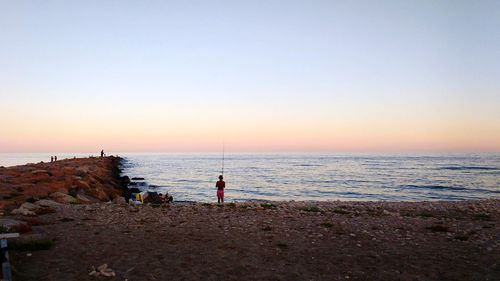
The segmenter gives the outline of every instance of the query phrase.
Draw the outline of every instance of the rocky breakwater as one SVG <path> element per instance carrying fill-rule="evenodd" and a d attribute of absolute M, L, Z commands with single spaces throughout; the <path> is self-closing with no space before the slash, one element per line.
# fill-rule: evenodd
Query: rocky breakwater
<path fill-rule="evenodd" d="M 87 204 L 110 200 L 124 202 L 123 196 L 127 191 L 128 177 L 120 177 L 120 164 L 121 158 L 111 156 L 100 158 L 81 158 L 69 159 L 46 163 L 29 164 L 17 166 L 0 168 L 0 212 L 27 215 L 44 211 L 49 201 L 65 204 Z"/>

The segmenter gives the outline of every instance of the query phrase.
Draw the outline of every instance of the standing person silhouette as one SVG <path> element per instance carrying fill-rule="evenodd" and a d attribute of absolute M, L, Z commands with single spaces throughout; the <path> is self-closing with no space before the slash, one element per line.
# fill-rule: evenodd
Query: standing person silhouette
<path fill-rule="evenodd" d="M 224 194 L 225 182 L 223 181 L 223 177 L 221 174 L 219 177 L 219 181 L 216 182 L 216 183 L 217 192 L 218 204 L 223 203 L 224 203 Z"/>
<path fill-rule="evenodd" d="M 101 157 L 104 157 L 104 152 L 105 151 L 101 150 Z"/>

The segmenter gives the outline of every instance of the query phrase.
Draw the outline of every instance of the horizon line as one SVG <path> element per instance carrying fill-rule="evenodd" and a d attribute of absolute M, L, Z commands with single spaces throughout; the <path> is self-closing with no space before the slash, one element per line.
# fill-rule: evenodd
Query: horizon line
<path fill-rule="evenodd" d="M 448 151 L 426 150 L 411 150 L 389 151 L 376 150 L 370 151 L 345 151 L 323 150 L 298 150 L 288 151 L 284 150 L 282 151 L 278 150 L 254 151 L 226 151 L 223 153 L 230 154 L 269 154 L 273 153 L 282 154 L 305 154 L 303 153 L 320 154 L 324 153 L 327 154 L 498 154 L 500 151 L 469 150 L 452 150 Z M 205 153 L 222 154 L 222 151 L 108 151 L 104 150 L 107 156 L 112 156 L 115 154 L 201 154 Z M 97 151 L 22 151 L 0 151 L 0 154 L 49 154 L 53 153 L 68 154 L 91 154 L 88 156 L 93 156 L 92 153 L 98 154 L 101 152 L 96 150 Z"/>

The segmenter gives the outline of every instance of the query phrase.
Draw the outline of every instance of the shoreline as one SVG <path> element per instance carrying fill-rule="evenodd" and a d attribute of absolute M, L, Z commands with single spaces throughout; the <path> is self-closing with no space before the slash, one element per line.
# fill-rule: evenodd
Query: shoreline
<path fill-rule="evenodd" d="M 454 201 L 421 201 L 417 202 L 387 201 L 275 201 L 228 202 L 223 204 L 201 202 L 179 202 L 159 204 L 128 205 L 123 197 L 128 176 L 120 176 L 120 157 L 72 159 L 0 169 L 0 192 L 4 212 L 0 218 L 3 231 L 22 233 L 20 237 L 8 241 L 14 247 L 10 253 L 15 280 L 146 280 L 418 280 L 500 280 L 500 204 L 500 198 Z M 103 264 L 107 264 L 108 270 L 97 270 Z M 12 190 L 20 194 L 12 197 Z"/>
<path fill-rule="evenodd" d="M 51 162 L 30 163 L 7 167 L 0 167 L 0 209 L 7 207 L 8 211 L 14 207 L 18 206 L 31 197 L 46 199 L 50 197 L 51 192 L 61 192 L 76 199 L 74 203 L 85 204 L 111 201 L 120 196 L 129 197 L 132 186 L 127 185 L 135 180 L 122 174 L 124 158 L 113 156 L 104 157 L 72 158 Z M 496 197 L 486 198 L 455 200 L 433 200 L 411 201 L 381 200 L 279 200 L 251 199 L 239 201 L 229 201 L 225 203 L 277 203 L 300 202 L 309 203 L 340 202 L 405 202 L 409 203 L 428 202 L 456 202 L 500 199 Z M 186 204 L 209 203 L 215 200 L 205 201 L 198 201 L 184 200 L 178 201 L 174 199 L 173 204 Z M 42 194 L 41 188 L 46 194 Z"/>

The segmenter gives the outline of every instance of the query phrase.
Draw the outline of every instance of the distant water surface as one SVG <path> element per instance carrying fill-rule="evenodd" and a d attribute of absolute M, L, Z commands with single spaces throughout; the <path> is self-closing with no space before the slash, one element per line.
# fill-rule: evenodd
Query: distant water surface
<path fill-rule="evenodd" d="M 409 155 L 274 154 L 232 154 L 225 154 L 224 175 L 227 186 L 226 193 L 226 201 L 269 200 L 355 200 L 359 201 L 374 200 L 407 201 L 440 200 L 458 200 L 488 198 L 500 198 L 500 154 Z M 208 202 L 215 201 L 215 183 L 221 171 L 221 154 L 202 154 L 184 153 L 182 154 L 118 154 L 126 159 L 123 164 L 123 174 L 133 177 L 143 177 L 145 181 L 136 181 L 141 189 L 162 192 L 167 191 L 173 195 L 175 200 Z M 0 154 L 0 165 L 6 166 L 22 164 L 29 162 L 50 161 L 50 154 Z M 86 157 L 90 154 L 70 153 L 58 155 L 59 159 L 77 157 Z"/>
<path fill-rule="evenodd" d="M 441 200 L 459 200 L 500 197 L 500 154 L 421 155 L 346 155 L 324 154 L 225 154 L 224 177 L 227 185 L 226 196 L 228 201 L 265 200 L 376 200 L 406 201 Z M 221 170 L 221 154 L 127 154 L 123 173 L 133 177 L 145 177 L 145 182 L 140 184 L 142 188 L 162 192 L 169 191 L 177 200 L 200 201 L 216 201 L 214 185 Z"/>

